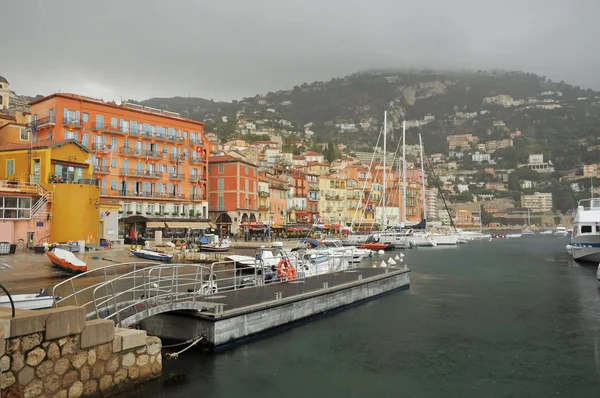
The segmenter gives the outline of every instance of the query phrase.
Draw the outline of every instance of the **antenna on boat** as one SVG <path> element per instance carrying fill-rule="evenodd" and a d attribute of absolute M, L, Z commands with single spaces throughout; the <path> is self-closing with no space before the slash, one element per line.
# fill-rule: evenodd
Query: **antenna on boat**
<path fill-rule="evenodd" d="M 383 142 L 383 191 L 382 195 L 383 203 L 382 210 L 383 208 L 382 223 L 382 229 L 385 230 L 386 228 L 386 178 L 387 148 L 386 144 L 387 128 L 387 111 L 384 111 L 384 119 Z"/>
<path fill-rule="evenodd" d="M 427 217 L 427 207 L 426 203 L 425 182 L 424 168 L 423 151 L 423 147 L 421 134 L 419 133 L 420 156 L 421 162 L 421 187 L 422 195 L 423 217 L 426 221 Z"/>
<path fill-rule="evenodd" d="M 406 165 L 406 161 L 405 140 L 406 130 L 405 121 L 403 121 L 403 129 L 402 152 L 402 177 L 403 181 L 402 214 L 402 222 L 404 223 L 406 220 Z"/>

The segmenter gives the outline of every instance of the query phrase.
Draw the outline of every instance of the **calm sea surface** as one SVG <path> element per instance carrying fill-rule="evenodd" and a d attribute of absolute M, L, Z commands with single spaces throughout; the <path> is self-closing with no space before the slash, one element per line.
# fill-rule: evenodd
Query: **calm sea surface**
<path fill-rule="evenodd" d="M 216 355 L 188 352 L 177 360 L 163 362 L 164 378 L 147 385 L 138 393 L 138 397 L 401 397 L 598 397 L 600 393 L 600 294 L 595 266 L 580 266 L 572 262 L 565 252 L 566 238 L 550 236 L 533 236 L 520 239 L 474 242 L 456 247 L 422 248 L 406 252 L 405 260 L 412 270 L 410 290 L 392 294 L 366 304 Z"/>

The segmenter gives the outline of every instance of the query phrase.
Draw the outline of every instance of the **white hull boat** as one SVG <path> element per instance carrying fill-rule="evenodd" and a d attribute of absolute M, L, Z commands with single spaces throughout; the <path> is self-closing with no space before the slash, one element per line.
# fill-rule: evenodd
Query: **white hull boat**
<path fill-rule="evenodd" d="M 541 230 L 540 235 L 551 235 L 555 232 L 551 230 L 544 230 L 546 231 L 542 231 Z"/>
<path fill-rule="evenodd" d="M 33 310 L 51 308 L 54 303 L 54 297 L 46 293 L 41 292 L 37 294 L 16 294 L 11 296 L 15 309 Z M 11 304 L 8 296 L 4 295 L 0 297 L 0 308 L 11 308 Z"/>
<path fill-rule="evenodd" d="M 336 252 L 344 254 L 348 257 L 347 261 L 351 263 L 360 263 L 365 256 L 368 256 L 368 250 L 352 247 L 344 246 L 340 240 L 332 239 L 326 239 L 328 240 L 323 240 L 323 244 L 330 250 Z"/>
<path fill-rule="evenodd" d="M 554 235 L 561 236 L 567 236 L 569 232 L 567 230 L 565 227 L 559 226 L 554 233 Z"/>
<path fill-rule="evenodd" d="M 517 239 L 522 237 L 524 235 L 520 233 L 518 234 L 508 234 L 506 235 L 507 239 Z"/>
<path fill-rule="evenodd" d="M 451 233 L 449 234 L 433 234 L 432 236 L 438 246 L 449 245 L 455 245 L 459 244 L 459 236 L 456 234 Z"/>
<path fill-rule="evenodd" d="M 567 250 L 572 256 L 574 260 L 600 263 L 600 199 L 588 199 L 579 201 L 576 215 L 574 221 L 573 234 L 570 245 L 567 246 Z"/>

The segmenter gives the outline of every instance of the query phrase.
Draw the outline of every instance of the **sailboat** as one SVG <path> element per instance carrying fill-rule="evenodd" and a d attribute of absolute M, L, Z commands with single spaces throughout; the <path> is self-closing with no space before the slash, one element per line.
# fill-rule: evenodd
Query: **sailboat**
<path fill-rule="evenodd" d="M 424 217 L 421 221 L 409 223 L 406 218 L 406 201 L 407 197 L 406 176 L 406 146 L 405 144 L 406 130 L 405 122 L 403 122 L 402 159 L 402 197 L 401 222 L 397 227 L 393 227 L 385 231 L 385 239 L 390 240 L 398 247 L 402 247 L 407 248 L 413 246 L 437 246 L 435 238 L 426 231 L 426 218 Z M 425 200 L 423 167 L 421 176 L 423 204 L 424 208 L 426 207 Z M 421 146 L 421 159 L 422 157 L 422 144 Z"/>
<path fill-rule="evenodd" d="M 522 235 L 535 235 L 535 232 L 530 229 L 531 224 L 530 223 L 530 209 L 528 209 L 527 218 L 527 224 L 526 228 L 522 230 Z"/>
<path fill-rule="evenodd" d="M 387 156 L 387 110 L 384 113 L 383 148 L 383 180 L 382 221 L 382 229 L 387 225 L 386 216 L 386 178 Z M 394 245 L 387 242 L 384 238 L 384 234 L 372 234 L 360 247 L 363 249 L 367 249 L 376 251 L 383 250 L 390 250 L 394 248 Z"/>

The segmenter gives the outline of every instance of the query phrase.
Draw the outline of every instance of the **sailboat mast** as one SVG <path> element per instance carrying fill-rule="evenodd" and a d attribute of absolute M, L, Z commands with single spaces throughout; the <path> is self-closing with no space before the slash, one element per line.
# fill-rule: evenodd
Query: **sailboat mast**
<path fill-rule="evenodd" d="M 402 222 L 406 222 L 406 184 L 406 160 L 405 141 L 406 129 L 405 125 L 405 121 L 403 121 L 402 155 L 402 176 L 403 184 L 402 207 Z"/>
<path fill-rule="evenodd" d="M 383 203 L 382 207 L 383 211 L 382 220 L 382 229 L 385 230 L 386 228 L 386 173 L 387 151 L 386 141 L 387 131 L 387 110 L 384 113 L 384 119 L 383 142 L 383 184 L 382 203 Z"/>
<path fill-rule="evenodd" d="M 423 212 L 423 218 L 427 220 L 427 211 L 426 196 L 425 185 L 424 166 L 423 151 L 422 138 L 420 132 L 419 134 L 420 155 L 421 169 L 421 188 Z"/>

